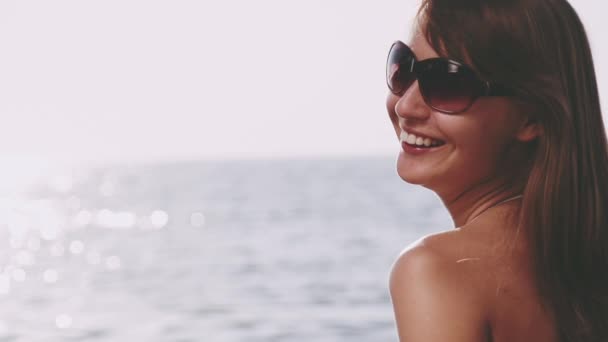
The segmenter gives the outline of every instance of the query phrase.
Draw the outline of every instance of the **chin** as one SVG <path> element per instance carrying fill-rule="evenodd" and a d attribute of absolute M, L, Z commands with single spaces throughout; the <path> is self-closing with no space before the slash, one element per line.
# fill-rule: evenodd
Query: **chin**
<path fill-rule="evenodd" d="M 423 176 L 422 177 L 418 177 L 420 176 L 405 172 L 399 172 L 399 170 L 398 169 L 398 174 L 401 179 L 406 182 L 413 185 L 418 185 L 425 186 L 428 182 L 428 178 Z"/>
<path fill-rule="evenodd" d="M 432 179 L 431 170 L 427 170 L 424 168 L 414 167 L 410 166 L 410 162 L 403 159 L 401 155 L 397 161 L 397 172 L 400 178 L 406 182 L 412 184 L 426 186 Z"/>

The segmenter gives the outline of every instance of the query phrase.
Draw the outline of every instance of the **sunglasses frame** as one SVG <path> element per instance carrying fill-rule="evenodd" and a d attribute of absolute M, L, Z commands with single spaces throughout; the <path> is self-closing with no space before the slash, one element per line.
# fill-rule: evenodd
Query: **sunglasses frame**
<path fill-rule="evenodd" d="M 440 57 L 426 59 L 418 61 L 415 55 L 409 46 L 398 39 L 392 44 L 387 58 L 386 67 L 386 81 L 389 88 L 393 94 L 400 96 L 408 89 L 415 80 L 419 81 L 419 88 L 422 96 L 426 104 L 433 109 L 446 114 L 459 114 L 469 109 L 479 97 L 486 96 L 513 96 L 514 92 L 510 89 L 498 83 L 483 80 L 476 74 L 472 68 L 464 64 L 454 60 Z M 447 70 L 457 70 L 458 73 L 463 72 L 471 74 L 477 83 L 477 89 L 464 109 L 452 111 L 438 108 L 431 104 L 431 100 L 424 89 L 424 78 L 423 71 L 431 69 L 438 65 L 440 65 Z M 393 50 L 400 45 L 408 50 L 412 57 L 412 63 L 407 67 L 406 72 L 413 73 L 414 78 L 411 84 L 404 89 L 394 89 L 391 85 L 389 74 L 391 66 L 390 61 Z"/>

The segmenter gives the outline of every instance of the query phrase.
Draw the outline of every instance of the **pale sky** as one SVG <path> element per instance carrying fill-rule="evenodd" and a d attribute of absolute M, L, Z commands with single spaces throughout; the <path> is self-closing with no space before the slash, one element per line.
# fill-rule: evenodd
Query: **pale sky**
<path fill-rule="evenodd" d="M 407 0 L 361 1 L 329 0 L 231 0 L 201 1 L 173 0 L 0 0 L 0 154 L 3 158 L 24 156 L 76 162 L 99 161 L 151 161 L 184 159 L 375 155 L 397 155 L 399 147 L 384 106 L 387 91 L 384 75 L 386 56 L 391 43 L 397 39 L 405 40 L 418 2 Z M 591 40 L 601 93 L 606 94 L 608 67 L 598 62 L 608 60 L 604 34 L 608 29 L 604 15 L 607 6 L 597 0 L 571 1 L 585 24 Z M 605 95 L 602 106 L 608 109 Z"/>

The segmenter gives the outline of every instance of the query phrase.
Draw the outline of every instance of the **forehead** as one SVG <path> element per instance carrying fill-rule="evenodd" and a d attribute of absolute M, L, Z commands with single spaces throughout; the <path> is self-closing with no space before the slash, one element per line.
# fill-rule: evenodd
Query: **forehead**
<path fill-rule="evenodd" d="M 419 30 L 415 30 L 410 36 L 409 40 L 408 40 L 407 44 L 411 49 L 414 53 L 417 59 L 420 60 L 428 59 L 429 58 L 440 57 L 438 53 L 435 51 L 433 47 L 429 45 L 424 36 Z"/>

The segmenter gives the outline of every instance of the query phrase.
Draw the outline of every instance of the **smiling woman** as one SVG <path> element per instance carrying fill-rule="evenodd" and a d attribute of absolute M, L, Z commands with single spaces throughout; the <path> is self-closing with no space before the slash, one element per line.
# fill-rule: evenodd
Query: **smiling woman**
<path fill-rule="evenodd" d="M 388 113 L 402 147 L 397 160 L 397 172 L 404 181 L 431 189 L 440 197 L 454 220 L 455 230 L 426 236 L 406 248 L 392 265 L 390 287 L 400 341 L 532 341 L 587 342 L 608 340 L 608 257 L 606 250 L 608 239 L 608 149 L 592 56 L 585 30 L 576 12 L 566 0 L 488 1 L 423 0 L 408 44 L 396 41 L 390 49 L 386 67 L 389 92 L 386 103 Z"/>

